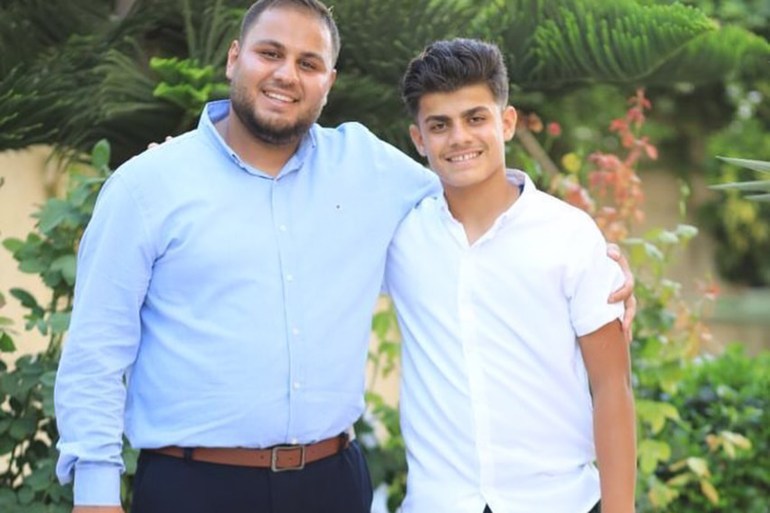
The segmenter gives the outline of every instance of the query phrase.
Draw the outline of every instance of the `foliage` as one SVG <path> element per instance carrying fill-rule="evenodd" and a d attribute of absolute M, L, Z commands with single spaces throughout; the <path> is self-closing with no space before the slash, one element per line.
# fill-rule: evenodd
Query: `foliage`
<path fill-rule="evenodd" d="M 70 18 L 63 17 L 55 44 L 38 44 L 25 51 L 25 58 L 11 63 L 7 77 L 0 81 L 0 149 L 19 149 L 34 143 L 52 144 L 65 153 L 72 151 L 87 152 L 99 139 L 108 138 L 113 144 L 113 163 L 119 163 L 147 147 L 147 143 L 191 128 L 191 120 L 199 113 L 199 104 L 193 116 L 175 100 L 177 91 L 164 90 L 164 77 L 150 66 L 150 57 L 177 58 L 179 68 L 188 63 L 192 67 L 212 70 L 212 89 L 206 99 L 221 97 L 227 46 L 236 33 L 243 7 L 238 1 L 176 0 L 169 2 L 154 0 L 138 0 L 125 18 L 111 16 L 112 2 L 100 1 L 110 6 L 76 23 L 66 23 Z M 7 9 L 22 18 L 27 9 L 34 13 L 39 2 L 9 0 Z M 0 41 L 12 37 L 15 25 L 0 23 Z M 173 90 L 182 86 L 177 81 L 165 85 Z M 32 27 L 43 32 L 47 25 Z M 89 0 L 78 0 L 77 4 L 87 4 Z M 204 88 L 192 85 L 198 93 Z M 154 94 L 159 85 L 161 94 Z"/>
<path fill-rule="evenodd" d="M 725 192 L 716 196 L 703 206 L 700 213 L 705 226 L 709 228 L 718 244 L 716 251 L 716 263 L 721 274 L 732 281 L 753 286 L 766 286 L 770 284 L 770 261 L 766 258 L 770 248 L 770 205 L 765 201 L 750 201 L 738 188 L 728 187 Z M 712 155 L 723 155 L 729 158 L 742 158 L 748 156 L 770 155 L 770 115 L 764 120 L 753 115 L 759 107 L 747 96 L 740 108 L 745 114 L 736 118 L 727 129 L 712 138 L 705 150 Z M 738 187 L 755 187 L 756 173 L 727 159 L 717 160 L 712 158 L 706 163 L 707 181 L 714 184 L 737 182 L 746 182 Z M 768 187 L 758 184 L 758 192 L 767 191 Z M 770 93 L 770 86 L 764 93 Z"/>
<path fill-rule="evenodd" d="M 701 513 L 711 511 L 743 511 L 749 513 L 765 513 L 767 509 L 767 491 L 770 487 L 770 393 L 770 352 L 750 358 L 739 345 L 732 345 L 717 359 L 706 358 L 687 364 L 676 394 L 658 391 L 658 398 L 669 403 L 682 414 L 678 422 L 667 423 L 661 435 L 672 442 L 673 460 L 688 461 L 688 455 L 701 454 L 716 493 L 716 506 L 700 491 L 697 480 L 676 478 L 666 469 L 658 469 L 656 477 L 669 483 L 676 481 L 677 494 L 668 509 L 680 513 Z"/>
<path fill-rule="evenodd" d="M 761 65 L 770 53 L 768 42 L 740 27 L 721 28 L 699 10 L 681 5 L 658 5 L 632 0 L 605 2 L 594 0 L 495 0 L 480 7 L 473 1 L 396 0 L 382 3 L 363 0 L 339 0 L 333 3 L 344 42 L 339 62 L 340 77 L 321 121 L 332 125 L 353 118 L 371 125 L 385 139 L 411 152 L 396 86 L 407 61 L 428 41 L 460 35 L 481 37 L 500 43 L 508 60 L 513 84 L 532 108 L 546 104 L 542 91 L 557 93 L 590 83 L 630 84 L 722 81 L 727 74 Z M 13 100 L 0 103 L 0 149 L 21 148 L 33 141 L 86 152 L 101 137 L 111 140 L 115 165 L 146 147 L 147 143 L 189 129 L 193 115 L 166 94 L 152 94 L 164 80 L 150 64 L 152 58 L 187 60 L 199 69 L 213 69 L 213 81 L 222 82 L 226 46 L 235 35 L 243 4 L 234 0 L 138 0 L 126 18 L 111 18 L 103 0 L 76 0 L 66 12 L 89 12 L 80 19 L 65 15 L 52 37 L 34 36 L 40 39 L 5 64 L 10 79 L 0 80 L 0 98 Z M 48 2 L 9 0 L 1 8 L 12 14 L 10 23 L 0 23 L 0 42 L 13 40 L 27 11 L 36 22 L 23 25 L 33 33 L 51 30 Z M 200 106 L 202 88 L 196 86 L 193 105 Z"/>
<path fill-rule="evenodd" d="M 721 190 L 736 190 L 753 193 L 745 198 L 758 201 L 770 201 L 770 180 L 757 180 L 753 181 L 733 182 L 711 186 L 712 189 Z M 718 157 L 726 163 L 760 172 L 770 173 L 770 161 L 762 161 L 746 159 Z"/>
<path fill-rule="evenodd" d="M 58 438 L 53 407 L 53 384 L 63 337 L 68 327 L 75 275 L 75 255 L 79 239 L 89 218 L 99 189 L 109 172 L 109 145 L 103 141 L 93 148 L 90 165 L 73 164 L 68 175 L 71 183 L 65 198 L 50 198 L 36 214 L 36 230 L 23 240 L 9 238 L 2 241 L 5 248 L 11 251 L 21 271 L 40 276 L 51 296 L 41 302 L 25 289 L 13 288 L 9 292 L 28 311 L 24 317 L 26 330 L 35 330 L 48 337 L 47 349 L 38 354 L 21 356 L 11 365 L 3 357 L 0 361 L 0 456 L 7 459 L 7 465 L 0 472 L 0 510 L 10 513 L 69 512 L 72 504 L 71 488 L 58 485 L 54 472 L 58 454 L 53 444 Z M 11 355 L 15 348 L 10 336 L 8 319 L 0 316 L 0 356 Z M 135 454 L 127 452 L 128 480 L 133 469 Z"/>

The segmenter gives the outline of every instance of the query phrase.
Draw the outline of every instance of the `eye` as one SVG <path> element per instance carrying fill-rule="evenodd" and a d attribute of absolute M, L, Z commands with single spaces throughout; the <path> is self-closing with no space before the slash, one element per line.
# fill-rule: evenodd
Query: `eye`
<path fill-rule="evenodd" d="M 479 115 L 473 115 L 475 116 L 471 116 L 469 120 L 471 124 L 480 124 L 482 123 L 486 120 L 485 116 Z"/>
<path fill-rule="evenodd" d="M 273 60 L 280 58 L 280 54 L 277 51 L 268 49 L 262 49 L 264 50 L 259 50 L 258 53 L 262 56 L 268 59 Z"/>
<path fill-rule="evenodd" d="M 307 60 L 302 60 L 299 64 L 300 68 L 304 70 L 311 71 L 313 71 L 318 69 L 318 65 L 313 61 Z"/>
<path fill-rule="evenodd" d="M 440 122 L 433 122 L 435 123 L 431 123 L 428 125 L 428 129 L 430 132 L 437 133 L 443 131 L 446 127 L 446 123 Z"/>

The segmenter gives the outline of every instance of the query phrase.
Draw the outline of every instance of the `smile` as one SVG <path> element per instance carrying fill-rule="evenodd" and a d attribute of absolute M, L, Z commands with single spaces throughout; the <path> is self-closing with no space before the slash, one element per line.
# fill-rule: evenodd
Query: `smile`
<path fill-rule="evenodd" d="M 276 92 L 270 91 L 262 91 L 268 98 L 281 102 L 286 103 L 293 103 L 297 101 L 293 98 Z"/>
<path fill-rule="evenodd" d="M 476 151 L 472 152 L 469 152 L 447 158 L 448 161 L 455 163 L 459 162 L 463 162 L 477 158 L 481 155 L 481 151 Z"/>

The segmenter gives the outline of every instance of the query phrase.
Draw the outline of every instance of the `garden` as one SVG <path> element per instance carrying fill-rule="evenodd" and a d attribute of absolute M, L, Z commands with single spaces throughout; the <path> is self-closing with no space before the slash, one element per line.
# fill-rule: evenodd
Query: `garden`
<path fill-rule="evenodd" d="M 511 78 L 511 103 L 519 110 L 519 127 L 507 154 L 509 165 L 525 170 L 541 187 L 592 214 L 607 239 L 620 245 L 635 274 L 638 305 L 631 346 L 637 414 L 638 454 L 637 510 L 642 513 L 770 512 L 770 334 L 764 350 L 750 351 L 738 340 L 715 340 L 709 321 L 720 312 L 720 283 L 766 296 L 770 283 L 770 123 L 770 4 L 764 0 L 390 0 L 385 2 L 331 0 L 343 42 L 338 78 L 319 122 L 330 126 L 354 119 L 367 125 L 374 133 L 415 157 L 397 85 L 408 60 L 429 41 L 457 36 L 476 37 L 495 42 L 503 49 Z M 228 96 L 224 68 L 226 52 L 248 3 L 231 0 L 42 1 L 4 0 L 0 2 L 0 152 L 20 152 L 41 144 L 49 148 L 63 189 L 36 208 L 35 229 L 24 237 L 0 237 L 21 272 L 40 277 L 45 293 L 41 295 L 10 283 L 0 283 L 0 512 L 70 512 L 72 489 L 60 486 L 54 477 L 57 432 L 52 397 L 57 361 L 66 338 L 73 296 L 77 247 L 101 186 L 114 169 L 150 144 L 192 129 L 205 102 Z M 380 384 L 398 374 L 400 346 L 395 314 L 386 301 L 373 317 L 367 414 L 356 425 L 384 508 L 394 512 L 405 494 L 406 463 L 395 402 Z M 647 201 L 656 191 L 645 187 L 645 175 L 662 169 L 677 185 L 677 218 L 667 226 L 646 227 Z M 670 270 L 696 237 L 710 237 L 718 276 L 706 276 L 696 285 L 678 282 Z M 136 452 L 126 447 L 123 499 L 128 506 Z M 47 348 L 30 354 L 21 350 L 30 331 L 46 337 Z M 24 307 L 24 319 L 11 319 L 3 308 L 12 301 Z M 760 309 L 753 321 L 770 331 L 770 311 Z M 700 183 L 716 188 L 705 200 L 692 198 Z"/>

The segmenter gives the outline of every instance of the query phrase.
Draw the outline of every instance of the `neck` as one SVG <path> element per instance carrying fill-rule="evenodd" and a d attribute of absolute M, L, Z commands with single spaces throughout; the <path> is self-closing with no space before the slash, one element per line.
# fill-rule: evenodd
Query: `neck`
<path fill-rule="evenodd" d="M 283 145 L 271 144 L 256 137 L 242 124 L 231 108 L 228 116 L 216 123 L 215 127 L 226 143 L 233 149 L 240 159 L 255 168 L 275 177 L 296 151 L 299 145 L 299 140 Z"/>
<path fill-rule="evenodd" d="M 469 187 L 463 187 L 453 188 L 445 185 L 444 192 L 451 213 L 464 227 L 469 244 L 472 244 L 491 228 L 497 218 L 511 206 L 518 198 L 520 193 L 518 187 L 507 180 L 505 172 L 501 171 L 500 173 L 496 173 L 483 182 Z"/>

